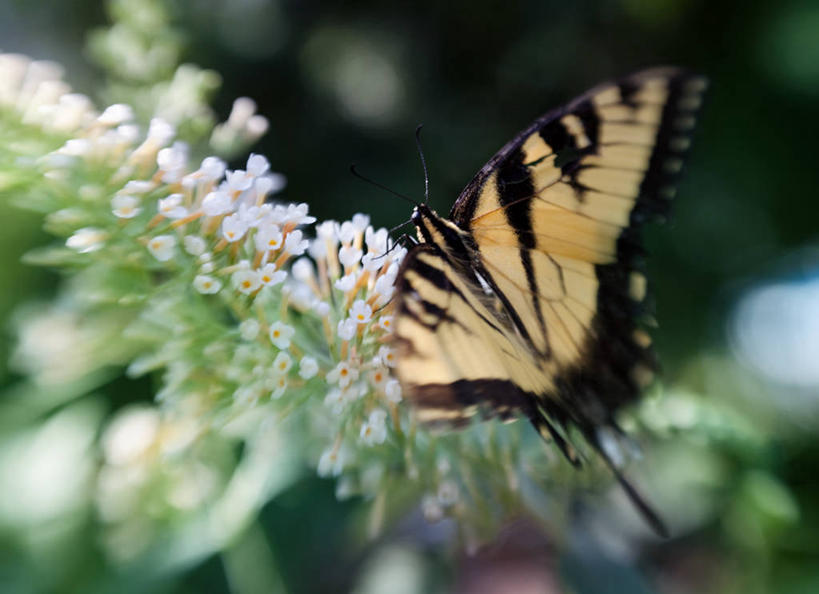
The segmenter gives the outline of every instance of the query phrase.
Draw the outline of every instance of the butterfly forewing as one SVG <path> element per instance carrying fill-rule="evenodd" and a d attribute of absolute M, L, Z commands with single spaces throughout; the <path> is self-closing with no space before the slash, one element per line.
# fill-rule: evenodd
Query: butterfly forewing
<path fill-rule="evenodd" d="M 422 243 L 410 251 L 399 273 L 396 334 L 400 350 L 397 372 L 422 421 L 460 423 L 478 412 L 507 416 L 522 410 L 544 437 L 551 437 L 572 462 L 578 460 L 564 430 L 575 425 L 614 470 L 629 496 L 657 532 L 664 533 L 662 523 L 613 465 L 598 437 L 600 428 L 615 427 L 613 412 L 634 398 L 652 378 L 655 365 L 649 336 L 642 327 L 646 282 L 641 269 L 640 228 L 645 221 L 666 214 L 706 84 L 703 79 L 672 68 L 653 69 L 596 88 L 538 120 L 507 144 L 484 166 L 457 199 L 448 222 L 422 204 L 413 215 Z"/>

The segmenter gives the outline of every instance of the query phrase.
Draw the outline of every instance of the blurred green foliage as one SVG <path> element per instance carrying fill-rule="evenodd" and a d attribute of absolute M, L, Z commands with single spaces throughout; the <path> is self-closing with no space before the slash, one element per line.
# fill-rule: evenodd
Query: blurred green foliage
<path fill-rule="evenodd" d="M 660 329 L 655 335 L 665 369 L 666 398 L 654 395 L 678 423 L 655 428 L 664 436 L 647 453 L 645 480 L 653 485 L 659 507 L 678 524 L 681 537 L 644 546 L 638 564 L 580 533 L 565 547 L 554 570 L 569 590 L 585 592 L 814 592 L 819 590 L 819 387 L 807 388 L 806 404 L 794 411 L 792 389 L 770 385 L 733 358 L 726 335 L 727 321 L 740 294 L 770 278 L 817 275 L 819 260 L 804 249 L 816 244 L 819 176 L 813 142 L 819 133 L 819 11 L 809 0 L 774 3 L 709 3 L 699 0 L 576 2 L 417 2 L 399 7 L 363 0 L 340 3 L 206 0 L 148 3 L 156 12 L 132 14 L 126 2 L 113 2 L 112 14 L 140 29 L 136 37 L 98 29 L 106 21 L 97 2 L 7 2 L 0 6 L 0 37 L 5 49 L 63 61 L 76 88 L 101 89 L 99 101 L 130 100 L 129 94 L 167 83 L 175 56 L 219 74 L 223 83 L 214 110 L 224 118 L 235 95 L 251 95 L 271 122 L 271 131 L 258 148 L 290 179 L 284 199 L 309 202 L 318 219 L 348 217 L 355 211 L 368 212 L 379 225 L 392 226 L 407 219 L 406 205 L 348 175 L 350 163 L 395 190 L 420 197 L 424 182 L 411 133 L 421 121 L 434 207 L 445 212 L 473 173 L 510 137 L 538 115 L 600 81 L 650 65 L 668 63 L 687 67 L 710 76 L 712 89 L 671 224 L 649 231 L 650 268 Z M 121 379 L 117 367 L 97 382 L 93 396 L 80 400 L 54 400 L 20 383 L 6 367 L 21 306 L 49 298 L 58 279 L 46 271 L 22 266 L 21 255 L 44 242 L 39 218 L 1 201 L 0 319 L 7 320 L 0 345 L 0 380 L 5 385 L 0 440 L 4 471 L 50 443 L 71 444 L 64 461 L 68 513 L 44 513 L 36 524 L 6 509 L 0 529 L 0 590 L 11 592 L 253 592 L 286 588 L 291 592 L 376 592 L 378 571 L 413 574 L 418 592 L 449 591 L 465 574 L 457 553 L 441 556 L 447 526 L 420 530 L 408 520 L 371 545 L 361 533 L 363 510 L 354 502 L 337 503 L 329 481 L 304 480 L 266 505 L 259 522 L 223 554 L 161 572 L 122 569 L 106 560 L 90 496 L 92 446 L 101 420 L 123 404 L 152 398 L 150 383 Z M 136 50 L 157 61 L 136 60 L 131 78 L 112 76 Z M 199 87 L 205 97 L 216 85 L 204 73 Z M 5 481 L 2 491 L 13 494 L 22 485 Z M 102 69 L 90 68 L 81 56 L 91 56 Z M 11 191 L 7 180 L 0 180 L 0 194 Z"/>

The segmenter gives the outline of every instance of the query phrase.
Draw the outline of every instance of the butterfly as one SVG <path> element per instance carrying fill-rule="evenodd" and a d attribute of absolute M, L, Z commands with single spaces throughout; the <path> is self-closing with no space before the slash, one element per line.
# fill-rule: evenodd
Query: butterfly
<path fill-rule="evenodd" d="M 610 468 L 640 513 L 659 534 L 667 533 L 662 521 L 620 471 L 610 448 L 611 435 L 620 435 L 614 413 L 635 399 L 654 376 L 657 366 L 647 331 L 646 290 L 640 232 L 645 223 L 666 216 L 707 83 L 704 78 L 672 67 L 649 69 L 594 88 L 534 121 L 491 158 L 460 194 L 447 220 L 424 203 L 416 205 L 411 216 L 417 236 L 396 277 L 397 305 L 394 329 L 398 355 L 396 373 L 421 422 L 458 427 L 477 415 L 511 420 L 524 415 L 547 441 L 554 442 L 569 461 L 578 466 L 581 460 L 570 436 L 570 429 L 587 440 Z"/>

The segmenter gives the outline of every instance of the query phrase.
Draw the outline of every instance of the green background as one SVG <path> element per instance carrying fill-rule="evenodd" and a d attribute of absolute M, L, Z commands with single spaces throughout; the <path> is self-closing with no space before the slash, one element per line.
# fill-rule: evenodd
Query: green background
<path fill-rule="evenodd" d="M 391 227 L 408 220 L 408 204 L 349 175 L 349 164 L 394 190 L 420 199 L 424 181 L 413 137 L 416 124 L 424 123 L 422 141 L 429 169 L 432 206 L 445 213 L 465 183 L 502 144 L 537 116 L 599 82 L 652 65 L 675 64 L 708 75 L 711 87 L 671 222 L 648 229 L 649 270 L 660 328 L 655 334 L 667 385 L 683 384 L 748 415 L 759 440 L 751 452 L 735 441 L 712 442 L 720 451 L 719 510 L 685 536 L 648 547 L 636 561 L 627 562 L 579 537 L 571 546 L 557 545 L 541 534 L 525 552 L 553 574 L 566 591 L 593 592 L 819 592 L 819 443 L 813 437 L 819 425 L 819 386 L 770 381 L 751 366 L 721 366 L 731 355 L 731 321 L 736 303 L 747 292 L 772 281 L 799 283 L 819 276 L 816 138 L 819 134 L 819 4 L 805 0 L 739 3 L 686 0 L 587 2 L 297 2 L 208 0 L 172 3 L 175 24 L 184 37 L 185 60 L 219 72 L 224 80 L 214 107 L 224 117 L 236 95 L 249 95 L 271 122 L 269 133 L 255 148 L 290 180 L 283 199 L 308 202 L 319 220 L 368 212 L 376 225 Z M 362 570 L 385 550 L 411 551 L 423 591 L 468 590 L 474 562 L 403 525 L 376 546 L 352 550 L 344 544 L 359 511 L 357 503 L 336 503 L 331 484 L 317 479 L 302 482 L 264 508 L 259 535 L 275 554 L 284 583 L 293 592 L 339 592 L 362 586 Z M 194 592 L 253 591 L 229 578 L 244 573 L 218 556 L 170 575 L 149 577 L 120 572 L 103 559 L 92 512 L 86 510 L 68 539 L 45 556 L 31 554 L 30 535 L 10 527 L 0 528 L 0 590 L 13 592 L 66 591 L 141 591 Z M 64 63 L 72 86 L 84 92 L 98 88 L 101 74 L 84 56 L 86 32 L 107 22 L 98 2 L 0 1 L 0 48 Z M 4 231 L 0 235 L 0 316 L 5 322 L 0 350 L 0 382 L 12 387 L 19 378 L 5 363 L 13 343 L 13 312 L 23 304 L 51 297 L 58 279 L 53 273 L 19 264 L 23 252 L 47 241 L 37 217 L 0 203 Z M 151 398 L 151 382 L 113 379 L 101 389 L 110 410 L 127 401 Z M 31 418 L 14 422 L 39 423 L 45 418 L 33 410 Z M 487 564 L 500 564 L 496 550 L 486 553 Z"/>

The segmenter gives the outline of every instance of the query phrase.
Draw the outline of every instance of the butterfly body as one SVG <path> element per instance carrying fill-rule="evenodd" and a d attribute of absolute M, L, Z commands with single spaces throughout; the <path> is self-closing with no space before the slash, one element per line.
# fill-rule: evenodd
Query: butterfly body
<path fill-rule="evenodd" d="M 646 328 L 645 291 L 639 230 L 646 221 L 661 218 L 667 211 L 705 84 L 703 79 L 670 67 L 645 71 L 596 88 L 540 118 L 505 145 L 466 186 L 446 220 L 422 203 L 412 213 L 420 242 L 409 253 L 397 278 L 398 310 L 395 329 L 399 352 L 397 373 L 422 422 L 460 426 L 477 414 L 511 419 L 522 413 L 546 439 L 553 439 L 570 461 L 579 462 L 567 432 L 573 426 L 597 449 L 650 522 L 662 533 L 661 523 L 616 469 L 599 433 L 617 428 L 613 415 L 651 381 L 656 365 Z"/>

